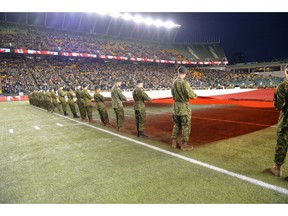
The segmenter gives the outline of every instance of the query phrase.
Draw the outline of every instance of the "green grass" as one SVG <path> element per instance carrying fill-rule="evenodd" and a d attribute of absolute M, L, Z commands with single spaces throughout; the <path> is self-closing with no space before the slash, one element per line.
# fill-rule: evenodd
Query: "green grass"
<path fill-rule="evenodd" d="M 27 102 L 0 103 L 0 203 L 73 203 L 93 203 L 97 204 L 112 203 L 186 203 L 190 204 L 203 203 L 288 203 L 288 196 L 185 161 L 103 132 L 87 126 L 51 113 L 31 107 Z M 278 186 L 287 188 L 287 184 L 282 178 L 278 178 L 262 173 L 263 169 L 273 164 L 273 155 L 275 144 L 275 128 L 267 128 L 267 129 L 238 137 L 201 146 L 190 152 L 183 152 L 179 150 L 171 149 L 162 143 L 151 140 L 145 140 L 144 142 L 167 150 L 188 157 Z M 135 137 L 128 134 L 120 133 L 122 135 L 135 139 Z M 9 133 L 10 128 L 14 128 L 14 134 Z M 35 130 L 34 125 L 40 126 L 40 130 Z M 111 110 L 109 110 L 110 117 L 114 116 Z M 97 127 L 104 128 L 98 124 L 92 124 Z M 286 170 L 284 165 L 284 174 L 288 175 Z M 114 133 L 114 128 L 107 128 Z M 63 127 L 55 124 L 60 123 Z M 94 116 L 98 116 L 95 111 Z"/>

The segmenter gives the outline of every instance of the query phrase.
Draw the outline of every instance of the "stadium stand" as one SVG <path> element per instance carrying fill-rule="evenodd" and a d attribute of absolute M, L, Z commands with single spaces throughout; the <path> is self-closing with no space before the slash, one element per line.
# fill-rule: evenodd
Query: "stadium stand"
<path fill-rule="evenodd" d="M 28 93 L 34 89 L 38 89 L 57 88 L 60 84 L 64 84 L 70 87 L 80 84 L 88 84 L 91 89 L 96 85 L 100 85 L 103 90 L 109 90 L 113 82 L 117 77 L 123 79 L 122 88 L 130 92 L 133 89 L 138 79 L 144 79 L 145 88 L 151 90 L 160 90 L 169 89 L 173 79 L 177 76 L 176 71 L 176 64 L 167 64 L 143 62 L 138 62 L 93 58 L 81 58 L 66 56 L 59 56 L 19 54 L 13 54 L 13 52 L 8 54 L 2 53 L 0 59 L 2 86 L 2 92 L 8 94 L 16 94 L 20 92 Z M 0 25 L 0 47 L 10 49 L 19 49 L 44 50 L 58 52 L 94 53 L 100 55 L 124 56 L 130 58 L 143 58 L 160 59 L 186 61 L 221 61 L 226 58 L 223 50 L 220 44 L 215 43 L 195 44 L 165 44 L 139 41 L 135 41 L 98 36 L 76 32 L 68 32 L 24 25 L 10 24 Z M 244 72 L 233 73 L 229 71 L 211 69 L 194 65 L 190 65 L 187 79 L 195 89 L 206 89 L 229 88 L 239 87 L 244 88 L 264 88 L 277 86 L 283 79 L 279 78 Z"/>

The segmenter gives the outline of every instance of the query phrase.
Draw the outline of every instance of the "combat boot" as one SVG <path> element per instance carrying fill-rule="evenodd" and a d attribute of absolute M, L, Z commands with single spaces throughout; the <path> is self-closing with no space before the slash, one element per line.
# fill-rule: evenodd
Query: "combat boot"
<path fill-rule="evenodd" d="M 280 165 L 275 165 L 272 167 L 265 170 L 267 171 L 274 175 L 274 176 L 281 177 L 282 175 L 282 170 Z"/>
<path fill-rule="evenodd" d="M 73 118 L 80 118 L 77 114 L 73 114 Z"/>
<path fill-rule="evenodd" d="M 92 119 L 89 119 L 89 123 L 96 123 L 96 120 Z"/>
<path fill-rule="evenodd" d="M 149 137 L 145 135 L 143 131 L 139 131 L 138 136 L 140 138 L 148 139 L 147 138 Z"/>
<path fill-rule="evenodd" d="M 65 110 L 64 112 L 64 116 L 68 116 L 68 114 Z"/>
<path fill-rule="evenodd" d="M 173 148 L 177 148 L 177 140 L 176 139 L 172 139 L 172 142 L 171 147 Z"/>
<path fill-rule="evenodd" d="M 193 146 L 192 145 L 188 145 L 187 142 L 182 142 L 181 146 L 181 150 L 186 151 L 188 151 L 193 150 Z"/>

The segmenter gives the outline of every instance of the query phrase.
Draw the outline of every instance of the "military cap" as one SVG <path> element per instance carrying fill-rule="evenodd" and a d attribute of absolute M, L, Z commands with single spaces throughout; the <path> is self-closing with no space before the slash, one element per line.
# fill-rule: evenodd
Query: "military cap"
<path fill-rule="evenodd" d="M 137 80 L 137 84 L 143 83 L 142 80 Z"/>
<path fill-rule="evenodd" d="M 187 74 L 187 68 L 183 66 L 180 66 L 178 69 L 179 74 L 180 73 Z"/>
<path fill-rule="evenodd" d="M 96 84 L 95 89 L 100 89 L 100 87 L 101 86 L 97 85 Z"/>

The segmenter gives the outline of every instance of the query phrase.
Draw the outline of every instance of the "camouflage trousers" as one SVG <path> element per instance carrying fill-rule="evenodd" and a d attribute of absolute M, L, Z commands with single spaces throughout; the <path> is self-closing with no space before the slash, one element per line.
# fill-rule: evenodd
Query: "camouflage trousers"
<path fill-rule="evenodd" d="M 123 107 L 118 107 L 120 108 L 114 108 L 115 116 L 116 114 L 116 119 L 117 127 L 120 127 L 118 128 L 122 127 L 125 117 L 124 115 L 124 111 Z"/>
<path fill-rule="evenodd" d="M 85 112 L 89 120 L 92 120 L 92 115 L 93 107 L 91 106 L 85 106 Z"/>
<path fill-rule="evenodd" d="M 174 116 L 172 118 L 174 126 L 173 124 L 172 137 L 170 138 L 174 139 L 178 139 L 177 138 L 180 133 L 181 128 L 182 130 L 182 135 L 181 139 L 182 143 L 187 143 L 189 139 L 191 128 L 191 115 L 183 116 L 181 116 L 173 115 Z"/>
<path fill-rule="evenodd" d="M 72 100 L 68 102 L 70 109 L 73 115 L 76 115 L 76 107 L 74 101 L 73 102 Z"/>
<path fill-rule="evenodd" d="M 52 99 L 52 105 L 53 103 L 52 108 L 53 112 L 55 108 L 59 109 L 57 110 L 60 111 L 60 107 L 58 103 L 57 99 Z"/>
<path fill-rule="evenodd" d="M 87 115 L 86 114 L 86 110 L 84 106 L 80 101 L 80 100 L 77 99 L 77 104 L 79 108 L 80 115 L 82 119 L 86 119 Z"/>
<path fill-rule="evenodd" d="M 136 125 L 137 131 L 144 131 L 144 125 L 146 121 L 146 110 L 135 110 L 135 115 Z"/>
<path fill-rule="evenodd" d="M 97 108 L 101 121 L 104 125 L 109 124 L 109 120 L 108 113 L 106 109 L 107 108 L 99 108 L 98 110 Z"/>
<path fill-rule="evenodd" d="M 283 165 L 286 157 L 288 144 L 288 130 L 282 130 L 281 132 L 277 132 L 277 143 L 275 149 L 275 153 L 274 160 L 275 164 L 279 165 Z"/>
<path fill-rule="evenodd" d="M 59 100 L 62 106 L 63 111 L 66 112 L 67 112 L 67 105 L 66 101 L 64 97 L 59 97 Z"/>

